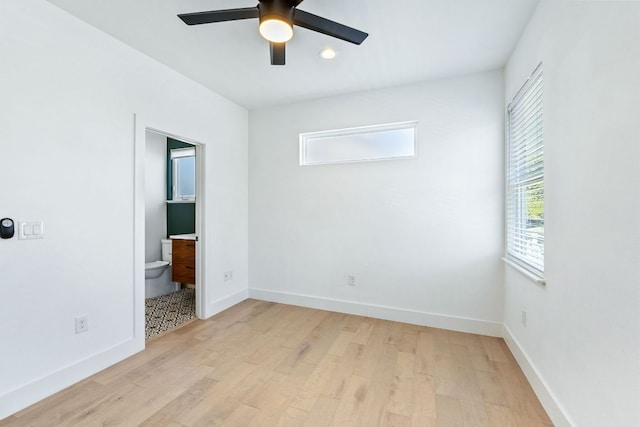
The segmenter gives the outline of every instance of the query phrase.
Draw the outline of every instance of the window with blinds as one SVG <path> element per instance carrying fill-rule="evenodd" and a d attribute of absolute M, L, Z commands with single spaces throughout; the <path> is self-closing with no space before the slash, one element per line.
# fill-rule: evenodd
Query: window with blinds
<path fill-rule="evenodd" d="M 541 278 L 544 271 L 544 161 L 543 138 L 543 74 L 541 63 L 509 105 L 508 110 L 506 192 L 506 258 L 518 264 Z"/>

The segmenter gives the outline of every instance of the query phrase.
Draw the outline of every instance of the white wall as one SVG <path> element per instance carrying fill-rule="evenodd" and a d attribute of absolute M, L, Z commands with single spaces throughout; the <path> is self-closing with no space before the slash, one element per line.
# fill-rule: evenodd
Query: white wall
<path fill-rule="evenodd" d="M 0 240 L 0 418 L 143 348 L 145 334 L 135 325 L 144 291 L 143 279 L 134 290 L 134 112 L 159 129 L 206 144 L 206 196 L 211 202 L 206 208 L 206 316 L 247 294 L 247 111 L 71 16 L 42 0 L 13 0 L 0 2 L 0 56 L 2 60 L 0 122 L 0 183 L 4 184 L 0 200 L 0 215 L 20 220 L 44 220 L 46 239 L 33 241 Z M 89 332 L 75 335 L 74 317 L 84 314 L 89 315 Z M 234 283 L 222 286 L 222 271 L 234 269 Z"/>
<path fill-rule="evenodd" d="M 540 60 L 544 65 L 545 188 L 545 265 L 546 287 L 535 285 L 507 266 L 505 275 L 505 321 L 507 338 L 557 425 L 594 426 L 640 426 L 640 220 L 640 109 L 638 105 L 640 82 L 640 2 L 542 2 L 535 13 L 506 68 L 505 101 L 509 101 Z M 520 311 L 527 310 L 527 328 L 520 324 Z"/>
<path fill-rule="evenodd" d="M 167 238 L 167 217 L 166 213 L 167 185 L 167 137 L 147 130 L 145 149 L 145 262 L 161 260 L 161 239 Z"/>
<path fill-rule="evenodd" d="M 328 98 L 250 112 L 249 188 L 250 210 L 250 295 L 261 298 L 464 330 L 500 335 L 502 331 L 502 254 L 503 102 L 503 76 L 501 70 L 463 77 L 377 91 Z M 419 120 L 417 159 L 303 167 L 299 166 L 298 134 L 306 132 L 403 121 Z M 347 275 L 356 275 L 356 287 L 347 286 Z"/>

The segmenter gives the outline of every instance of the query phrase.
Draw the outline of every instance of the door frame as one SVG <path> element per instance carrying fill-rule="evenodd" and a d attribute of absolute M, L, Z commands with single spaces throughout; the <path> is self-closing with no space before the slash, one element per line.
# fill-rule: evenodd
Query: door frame
<path fill-rule="evenodd" d="M 205 260 L 206 196 L 206 144 L 149 122 L 139 114 L 135 114 L 134 161 L 134 237 L 133 241 L 134 265 L 134 338 L 144 343 L 145 339 L 145 268 L 145 166 L 146 131 L 152 132 L 191 144 L 196 147 L 196 216 L 195 220 L 196 232 L 196 281 L 195 285 L 196 295 L 196 316 L 203 320 L 206 312 L 207 291 L 205 279 Z"/>

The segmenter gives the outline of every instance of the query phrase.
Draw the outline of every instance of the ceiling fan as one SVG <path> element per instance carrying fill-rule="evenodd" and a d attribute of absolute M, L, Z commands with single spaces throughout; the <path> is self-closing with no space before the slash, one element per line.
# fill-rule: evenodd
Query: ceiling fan
<path fill-rule="evenodd" d="M 270 43 L 270 51 L 271 65 L 285 65 L 285 44 L 293 37 L 293 25 L 295 25 L 359 45 L 365 40 L 368 34 L 358 30 L 316 15 L 315 15 L 296 8 L 304 0 L 259 0 L 259 4 L 253 7 L 219 10 L 181 14 L 177 16 L 188 25 L 195 25 L 255 18 L 259 18 L 259 33 Z"/>

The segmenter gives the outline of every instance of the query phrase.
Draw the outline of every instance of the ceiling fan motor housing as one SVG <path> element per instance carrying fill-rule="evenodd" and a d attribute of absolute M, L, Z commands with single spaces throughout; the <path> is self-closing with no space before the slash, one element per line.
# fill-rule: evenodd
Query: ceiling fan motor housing
<path fill-rule="evenodd" d="M 293 26 L 293 15 L 294 7 L 286 0 L 261 0 L 258 6 L 259 12 L 259 22 L 261 23 L 266 20 L 271 19 L 276 19 L 287 22 L 291 26 Z"/>

